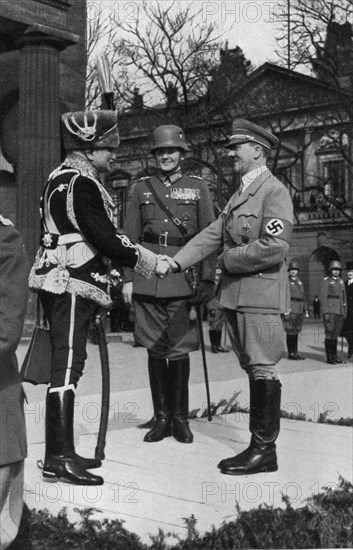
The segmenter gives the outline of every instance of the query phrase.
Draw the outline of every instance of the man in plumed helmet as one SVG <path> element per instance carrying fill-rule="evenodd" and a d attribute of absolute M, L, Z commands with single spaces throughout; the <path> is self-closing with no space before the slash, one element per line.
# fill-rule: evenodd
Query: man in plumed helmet
<path fill-rule="evenodd" d="M 347 313 L 347 300 L 344 282 L 341 277 L 341 272 L 342 268 L 341 264 L 338 260 L 330 261 L 329 270 L 329 275 L 324 278 L 321 284 L 321 294 L 320 298 L 325 330 L 325 349 L 328 364 L 339 364 L 343 361 L 337 356 L 337 350 L 338 338 L 342 330 L 345 317 Z"/>
<path fill-rule="evenodd" d="M 189 353 L 199 347 L 197 320 L 190 317 L 191 303 L 204 303 L 213 296 L 216 258 L 203 263 L 201 270 L 201 280 L 196 298 L 192 300 L 192 291 L 185 274 L 170 274 L 167 280 L 147 280 L 126 269 L 123 293 L 128 304 L 133 300 L 135 311 L 135 341 L 148 349 L 148 368 L 154 413 L 154 424 L 144 438 L 144 442 L 156 442 L 172 435 L 180 443 L 192 443 L 193 438 L 188 419 L 188 384 L 190 369 Z M 199 177 L 183 174 L 181 164 L 183 155 L 189 151 L 183 130 L 176 125 L 161 125 L 153 131 L 151 151 L 158 169 L 154 176 L 142 178 L 137 184 L 131 198 L 124 227 L 127 235 L 132 239 L 140 242 L 152 251 L 172 256 L 196 234 L 214 220 L 213 205 L 206 183 Z"/>
<path fill-rule="evenodd" d="M 51 173 L 41 199 L 41 217 L 42 231 L 40 247 L 30 274 L 30 288 L 38 292 L 50 327 L 52 350 L 51 378 L 46 401 L 46 446 L 43 475 L 47 479 L 59 478 L 75 484 L 88 485 L 103 484 L 103 479 L 86 471 L 100 466 L 100 461 L 79 456 L 75 451 L 73 429 L 74 405 L 75 390 L 84 369 L 87 339 L 90 320 L 100 306 L 111 306 L 110 288 L 115 265 L 126 265 L 147 279 L 154 273 L 164 276 L 167 271 L 167 263 L 160 260 L 157 255 L 130 241 L 126 235 L 118 234 L 112 222 L 112 202 L 99 177 L 111 171 L 114 166 L 116 148 L 119 144 L 116 111 L 95 111 L 66 113 L 62 117 L 63 142 L 67 155 L 62 164 Z"/>
<path fill-rule="evenodd" d="M 227 146 L 234 161 L 234 171 L 241 176 L 240 188 L 234 193 L 218 219 L 187 244 L 174 258 L 173 270 L 178 269 L 183 271 L 193 263 L 199 261 L 211 253 L 222 248 L 223 275 L 221 284 L 220 303 L 224 310 L 232 345 L 242 368 L 248 373 L 250 390 L 250 425 L 251 439 L 249 447 L 245 451 L 234 457 L 222 460 L 218 466 L 222 473 L 232 475 L 252 474 L 278 470 L 275 441 L 279 435 L 281 386 L 275 367 L 285 351 L 284 329 L 281 317 L 289 308 L 289 291 L 286 262 L 292 230 L 293 216 L 292 203 L 286 187 L 273 176 L 266 166 L 271 147 L 278 146 L 278 140 L 272 133 L 250 121 L 238 119 L 233 122 L 232 135 Z"/>
<path fill-rule="evenodd" d="M 303 284 L 298 277 L 299 267 L 298 262 L 294 261 L 290 261 L 288 268 L 290 293 L 290 311 L 284 314 L 284 326 L 286 333 L 288 356 L 289 360 L 301 360 L 305 358 L 298 353 L 298 336 L 302 329 L 304 316 L 306 309 L 305 294 Z"/>

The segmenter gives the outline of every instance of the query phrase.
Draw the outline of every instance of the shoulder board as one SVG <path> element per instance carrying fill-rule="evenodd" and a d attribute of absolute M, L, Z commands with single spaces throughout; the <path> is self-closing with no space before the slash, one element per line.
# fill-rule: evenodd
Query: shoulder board
<path fill-rule="evenodd" d="M 13 222 L 10 220 L 6 218 L 1 215 L 0 216 L 0 223 L 4 226 L 14 226 Z"/>
<path fill-rule="evenodd" d="M 150 176 L 145 176 L 138 179 L 139 183 L 141 181 L 145 181 L 150 179 L 152 177 Z"/>
<path fill-rule="evenodd" d="M 190 179 L 191 178 L 197 179 L 203 181 L 202 178 L 202 177 L 195 175 L 189 175 Z"/>

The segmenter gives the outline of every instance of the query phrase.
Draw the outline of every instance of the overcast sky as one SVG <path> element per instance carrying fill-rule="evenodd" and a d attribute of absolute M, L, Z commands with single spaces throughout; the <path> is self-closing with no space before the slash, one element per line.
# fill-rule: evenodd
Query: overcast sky
<path fill-rule="evenodd" d="M 221 38 L 229 41 L 229 49 L 239 45 L 243 50 L 245 55 L 252 63 L 256 67 L 267 61 L 275 61 L 276 37 L 279 33 L 278 15 L 286 8 L 287 0 L 177 0 L 174 5 L 191 5 L 194 12 L 200 12 L 199 17 L 203 23 L 212 22 L 217 23 Z M 134 22 L 139 15 L 139 7 L 140 1 L 128 0 L 87 0 L 91 10 L 95 6 L 104 6 L 108 11 L 113 9 L 115 16 L 124 21 Z M 170 5 L 171 1 L 159 0 L 160 4 Z M 148 2 L 156 2 L 157 0 L 148 0 Z"/>

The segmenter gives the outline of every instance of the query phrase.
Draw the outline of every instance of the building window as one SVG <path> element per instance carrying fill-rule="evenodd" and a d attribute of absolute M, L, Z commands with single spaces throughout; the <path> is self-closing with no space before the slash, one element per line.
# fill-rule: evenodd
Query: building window
<path fill-rule="evenodd" d="M 324 170 L 324 187 L 325 195 L 341 200 L 345 199 L 346 168 L 343 160 L 333 160 L 329 161 L 325 161 L 323 166 Z"/>

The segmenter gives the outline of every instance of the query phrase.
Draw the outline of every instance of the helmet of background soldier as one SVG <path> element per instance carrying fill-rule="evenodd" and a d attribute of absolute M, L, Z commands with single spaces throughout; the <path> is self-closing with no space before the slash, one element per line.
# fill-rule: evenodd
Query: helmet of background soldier
<path fill-rule="evenodd" d="M 150 150 L 152 154 L 158 149 L 168 147 L 178 148 L 186 152 L 191 151 L 186 141 L 185 135 L 183 131 L 180 127 L 173 125 L 162 125 L 155 129 L 152 135 L 152 145 Z"/>
<path fill-rule="evenodd" d="M 342 270 L 342 267 L 340 262 L 336 260 L 335 261 L 331 261 L 329 267 L 329 271 L 336 269 L 337 270 Z"/>
<path fill-rule="evenodd" d="M 288 266 L 288 270 L 286 271 L 297 270 L 299 271 L 299 267 L 298 262 L 294 261 L 291 261 Z"/>
<path fill-rule="evenodd" d="M 69 112 L 62 115 L 62 123 L 63 143 L 66 151 L 75 150 L 100 149 L 110 148 L 114 149 L 118 147 L 120 142 L 119 134 L 117 124 L 117 112 L 109 110 L 98 110 L 96 111 L 89 111 Z"/>

